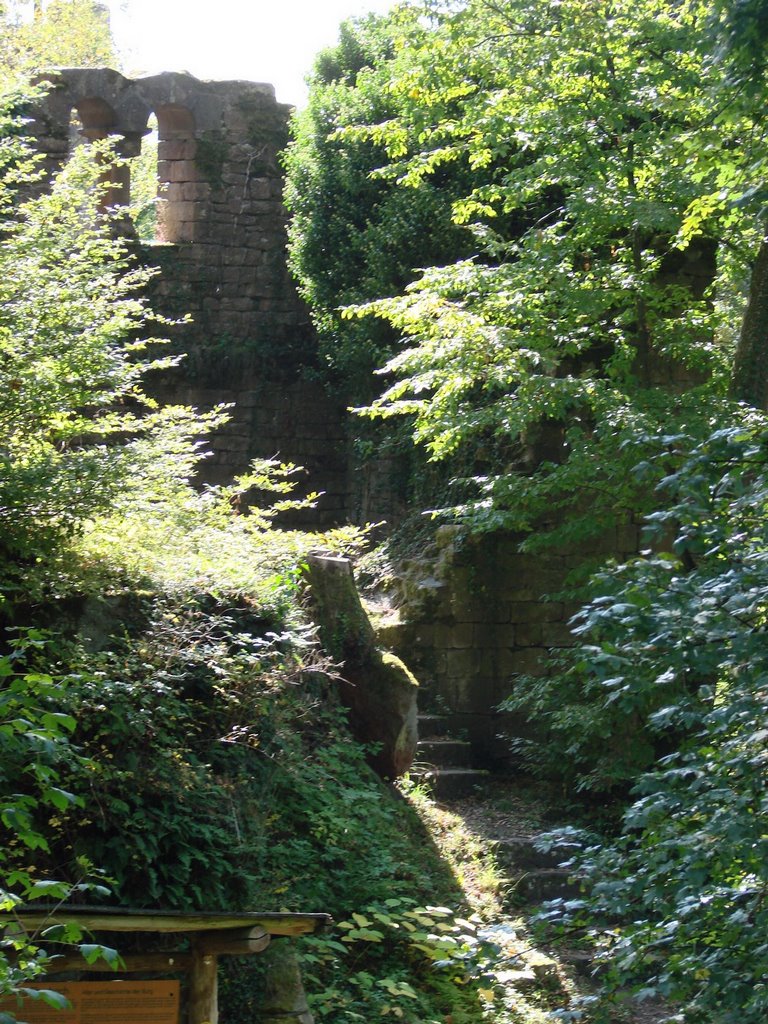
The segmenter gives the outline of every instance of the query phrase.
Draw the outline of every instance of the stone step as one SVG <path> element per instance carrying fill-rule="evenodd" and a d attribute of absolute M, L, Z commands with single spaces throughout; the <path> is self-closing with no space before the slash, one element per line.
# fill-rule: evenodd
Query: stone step
<path fill-rule="evenodd" d="M 558 958 L 565 968 L 569 968 L 573 974 L 583 978 L 589 979 L 597 977 L 607 972 L 607 965 L 601 965 L 598 969 L 594 962 L 594 954 L 590 951 L 578 949 L 558 949 L 557 954 Z"/>
<path fill-rule="evenodd" d="M 510 836 L 496 840 L 495 850 L 497 858 L 503 868 L 513 872 L 520 869 L 541 869 L 558 868 L 564 861 L 568 860 L 577 852 L 578 846 L 562 844 L 545 851 L 536 848 L 536 837 L 520 836 Z"/>
<path fill-rule="evenodd" d="M 545 868 L 528 871 L 512 881 L 513 889 L 513 899 L 515 903 L 538 903 L 556 899 L 576 899 L 583 895 L 579 880 L 568 869 L 552 868 Z"/>
<path fill-rule="evenodd" d="M 427 740 L 447 737 L 449 730 L 446 717 L 442 715 L 432 714 L 419 714 L 417 719 L 418 733 L 420 739 Z"/>
<path fill-rule="evenodd" d="M 427 768 L 417 768 L 411 772 L 412 776 L 427 783 L 432 791 L 434 797 L 438 800 L 448 800 L 461 798 L 473 794 L 477 787 L 481 787 L 488 781 L 489 775 L 487 771 L 461 767 L 439 767 Z"/>
<path fill-rule="evenodd" d="M 471 762 L 471 744 L 467 741 L 446 738 L 438 739 L 420 740 L 417 746 L 417 761 L 426 763 L 433 766 L 442 767 L 469 767 Z"/>

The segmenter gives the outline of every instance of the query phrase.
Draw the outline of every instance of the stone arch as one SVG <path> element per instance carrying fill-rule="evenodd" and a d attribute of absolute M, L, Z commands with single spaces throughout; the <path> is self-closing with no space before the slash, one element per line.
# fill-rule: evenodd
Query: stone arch
<path fill-rule="evenodd" d="M 157 103 L 154 109 L 158 124 L 158 190 L 159 202 L 157 222 L 157 241 L 179 243 L 195 241 L 196 223 L 200 200 L 204 198 L 208 191 L 207 186 L 201 181 L 196 161 L 197 147 L 195 118 L 190 109 L 180 103 Z"/>
<path fill-rule="evenodd" d="M 113 106 L 100 96 L 87 95 L 74 98 L 71 109 L 73 115 L 70 119 L 70 147 L 77 141 L 72 138 L 72 130 L 90 143 L 115 136 L 119 156 L 130 157 L 135 146 L 120 128 L 118 116 Z M 130 202 L 130 169 L 126 164 L 111 165 L 104 175 L 104 181 L 107 187 L 100 204 L 103 210 L 119 207 L 127 207 Z"/>
<path fill-rule="evenodd" d="M 73 105 L 77 112 L 83 127 L 83 133 L 91 140 L 107 137 L 118 124 L 117 114 L 112 105 L 100 96 L 85 96 L 80 98 L 76 98 Z"/>
<path fill-rule="evenodd" d="M 78 145 L 109 137 L 117 124 L 117 116 L 112 106 L 105 100 L 100 97 L 93 96 L 81 98 L 74 98 L 70 110 L 68 140 L 70 154 Z"/>

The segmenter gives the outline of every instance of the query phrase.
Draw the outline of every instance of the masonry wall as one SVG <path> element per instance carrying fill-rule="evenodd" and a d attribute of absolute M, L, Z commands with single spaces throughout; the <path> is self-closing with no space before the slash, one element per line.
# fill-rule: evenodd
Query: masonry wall
<path fill-rule="evenodd" d="M 159 270 L 150 292 L 154 310 L 179 322 L 163 330 L 171 337 L 173 351 L 185 354 L 179 367 L 150 379 L 149 390 L 162 401 L 208 408 L 221 402 L 233 403 L 230 422 L 213 438 L 212 454 L 201 470 L 206 482 L 224 482 L 244 470 L 252 457 L 276 457 L 305 467 L 300 489 L 325 491 L 316 511 L 296 514 L 293 522 L 321 527 L 344 520 L 349 499 L 344 405 L 324 388 L 315 371 L 315 340 L 308 312 L 295 291 L 286 266 L 287 214 L 282 203 L 282 175 L 278 156 L 286 144 L 289 107 L 276 103 L 272 86 L 246 82 L 201 82 L 186 74 L 165 74 L 132 80 L 108 69 L 67 69 L 57 72 L 53 87 L 37 114 L 35 131 L 50 172 L 62 164 L 73 144 L 72 116 L 76 117 L 76 134 L 87 139 L 112 138 L 126 159 L 139 154 L 153 113 L 158 121 L 158 195 L 157 238 L 150 244 L 134 242 L 141 259 Z M 117 170 L 106 202 L 126 206 L 130 194 L 129 167 Z"/>
<path fill-rule="evenodd" d="M 419 678 L 424 692 L 420 700 L 422 708 L 447 714 L 452 731 L 471 740 L 476 764 L 497 765 L 510 759 L 509 737 L 531 735 L 533 727 L 521 717 L 499 711 L 497 706 L 521 684 L 521 677 L 547 674 L 547 653 L 573 645 L 574 640 L 568 624 L 579 604 L 549 597 L 563 589 L 567 575 L 587 559 L 635 555 L 640 547 L 639 527 L 632 522 L 618 524 L 599 539 L 572 551 L 523 554 L 518 550 L 520 537 L 499 532 L 474 538 L 463 537 L 455 527 L 438 528 L 434 547 L 421 558 L 405 563 L 396 600 L 399 609 L 379 629 L 380 641 L 400 654 Z"/>

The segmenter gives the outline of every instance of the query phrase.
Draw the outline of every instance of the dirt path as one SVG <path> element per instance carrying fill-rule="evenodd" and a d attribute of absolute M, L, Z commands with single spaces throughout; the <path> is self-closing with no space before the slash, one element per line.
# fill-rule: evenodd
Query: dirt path
<path fill-rule="evenodd" d="M 536 849 L 535 839 L 554 827 L 550 801 L 545 793 L 527 779 L 490 777 L 473 795 L 436 802 L 420 791 L 410 797 L 463 887 L 470 903 L 506 945 L 510 965 L 496 979 L 505 988 L 504 1009 L 523 1024 L 535 1024 L 546 1019 L 549 1011 L 573 1006 L 580 996 L 593 993 L 596 986 L 590 954 L 581 950 L 539 944 L 532 936 L 530 922 L 545 900 L 578 895 L 579 887 L 568 871 L 557 866 L 569 853 L 565 849 L 546 854 Z M 670 1017 L 670 1010 L 657 1002 L 638 1004 L 628 1002 L 612 1011 L 613 1024 L 661 1024 Z"/>

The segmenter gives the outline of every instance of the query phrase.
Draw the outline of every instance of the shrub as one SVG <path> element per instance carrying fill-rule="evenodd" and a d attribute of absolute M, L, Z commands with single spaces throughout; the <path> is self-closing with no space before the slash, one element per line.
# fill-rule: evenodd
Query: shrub
<path fill-rule="evenodd" d="M 768 456 L 768 421 L 764 414 L 740 409 L 732 425 L 709 436 L 663 484 L 672 501 L 667 511 L 651 516 L 650 527 L 674 537 L 673 551 L 619 566 L 600 581 L 611 583 L 610 597 L 597 598 L 580 613 L 578 631 L 591 642 L 577 652 L 579 675 L 591 680 L 592 717 L 607 724 L 627 715 L 639 720 L 647 734 L 669 750 L 637 780 L 618 841 L 586 850 L 582 865 L 592 883 L 592 896 L 554 909 L 555 915 L 600 931 L 609 968 L 607 991 L 632 984 L 639 998 L 660 995 L 682 1004 L 681 1019 L 694 1022 L 758 1024 L 766 1014 L 768 851 L 764 824 L 768 806 L 765 788 L 765 741 L 768 734 L 768 664 L 766 639 Z"/>

